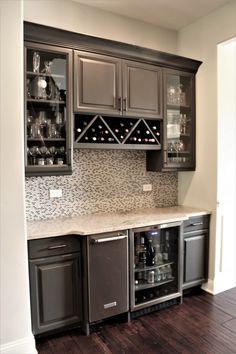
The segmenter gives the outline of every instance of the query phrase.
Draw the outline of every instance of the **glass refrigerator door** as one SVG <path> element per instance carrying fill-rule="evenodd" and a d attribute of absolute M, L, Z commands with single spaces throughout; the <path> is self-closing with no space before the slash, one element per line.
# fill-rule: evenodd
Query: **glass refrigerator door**
<path fill-rule="evenodd" d="M 171 228 L 159 229 L 155 229 L 147 231 L 135 232 L 134 235 L 134 291 L 135 297 L 134 302 L 135 306 L 139 305 L 146 302 L 168 296 L 169 295 L 178 292 L 179 276 L 178 252 L 179 248 L 179 227 L 169 227 Z"/>

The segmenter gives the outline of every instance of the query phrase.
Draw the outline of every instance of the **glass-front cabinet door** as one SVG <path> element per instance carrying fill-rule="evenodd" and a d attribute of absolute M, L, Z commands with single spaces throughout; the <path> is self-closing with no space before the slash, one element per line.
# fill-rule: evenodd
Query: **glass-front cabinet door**
<path fill-rule="evenodd" d="M 186 73 L 172 70 L 164 70 L 165 104 L 165 114 L 164 135 L 165 139 L 164 146 L 164 168 L 187 170 L 195 170 L 195 104 L 194 98 L 195 96 L 194 87 L 194 75 L 190 73 Z"/>
<path fill-rule="evenodd" d="M 71 50 L 46 45 L 42 45 L 29 42 L 25 44 L 25 141 L 26 151 L 25 156 L 26 176 L 70 174 L 71 172 L 71 105 L 71 78 L 72 54 Z"/>

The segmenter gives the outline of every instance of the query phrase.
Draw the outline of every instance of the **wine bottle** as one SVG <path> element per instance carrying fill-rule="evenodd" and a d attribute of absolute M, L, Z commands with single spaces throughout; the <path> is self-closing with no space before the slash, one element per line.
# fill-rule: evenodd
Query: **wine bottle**
<path fill-rule="evenodd" d="M 169 241 L 169 231 L 166 231 L 165 238 L 165 242 L 163 246 L 163 261 L 168 261 L 169 259 L 170 246 Z"/>
<path fill-rule="evenodd" d="M 139 261 L 139 267 L 141 267 L 141 268 L 146 266 L 146 253 L 147 249 L 146 249 L 144 237 L 141 237 L 140 244 Z"/>
<path fill-rule="evenodd" d="M 147 262 L 146 260 L 147 266 L 153 266 L 155 263 L 155 250 L 152 243 L 152 239 L 148 239 L 147 252 Z"/>

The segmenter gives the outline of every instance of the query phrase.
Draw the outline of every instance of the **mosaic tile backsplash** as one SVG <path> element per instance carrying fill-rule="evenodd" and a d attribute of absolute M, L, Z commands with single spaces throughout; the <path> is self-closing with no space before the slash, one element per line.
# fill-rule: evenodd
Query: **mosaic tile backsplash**
<path fill-rule="evenodd" d="M 177 173 L 172 172 L 166 173 L 146 172 L 146 155 L 145 151 L 100 150 L 79 150 L 75 149 L 73 159 L 73 174 L 70 176 L 54 176 L 34 177 L 26 178 L 26 206 L 27 220 L 35 220 L 53 218 L 60 216 L 72 216 L 93 213 L 123 211 L 141 208 L 152 207 L 160 207 L 177 205 Z M 49 195 L 49 189 L 62 189 L 62 197 L 51 199 Z M 143 192 L 142 185 L 152 183 L 152 192 Z"/>

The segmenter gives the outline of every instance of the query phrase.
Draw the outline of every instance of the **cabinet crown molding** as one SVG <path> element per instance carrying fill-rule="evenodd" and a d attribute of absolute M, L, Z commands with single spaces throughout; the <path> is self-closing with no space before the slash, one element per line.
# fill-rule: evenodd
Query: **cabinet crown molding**
<path fill-rule="evenodd" d="M 24 39 L 26 40 L 45 44 L 54 45 L 85 51 L 108 55 L 126 59 L 136 60 L 169 68 L 187 71 L 187 72 L 196 73 L 199 67 L 203 62 L 196 60 L 168 53 L 121 42 L 105 39 L 64 30 L 42 25 L 29 22 L 24 22 Z"/>

